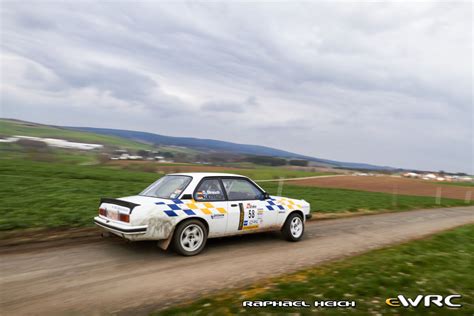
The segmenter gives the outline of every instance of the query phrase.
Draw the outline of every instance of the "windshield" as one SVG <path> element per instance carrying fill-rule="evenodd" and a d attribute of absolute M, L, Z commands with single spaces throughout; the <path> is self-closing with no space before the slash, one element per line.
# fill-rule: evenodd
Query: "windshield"
<path fill-rule="evenodd" d="M 139 195 L 160 198 L 169 199 L 173 199 L 178 198 L 183 191 L 188 185 L 192 178 L 188 176 L 171 175 L 165 176 L 156 181 L 142 192 Z"/>

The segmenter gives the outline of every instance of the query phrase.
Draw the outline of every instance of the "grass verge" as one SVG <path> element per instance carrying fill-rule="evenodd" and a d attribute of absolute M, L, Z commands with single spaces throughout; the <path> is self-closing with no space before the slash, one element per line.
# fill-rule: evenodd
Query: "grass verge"
<path fill-rule="evenodd" d="M 355 315 L 399 315 L 403 314 L 424 315 L 472 315 L 474 311 L 474 276 L 472 270 L 474 247 L 474 225 L 469 225 L 441 233 L 425 239 L 370 252 L 366 254 L 334 262 L 288 275 L 267 280 L 247 288 L 204 298 L 179 307 L 171 308 L 152 315 L 221 315 L 244 314 L 253 315 L 280 314 L 307 315 L 311 314 L 330 315 L 350 314 Z M 408 309 L 390 307 L 385 304 L 386 298 L 395 297 L 400 294 L 414 299 L 419 294 L 437 294 L 442 295 L 461 294 L 462 298 L 455 302 L 463 305 L 462 309 L 432 308 L 421 307 Z M 303 300 L 310 304 L 322 300 L 355 300 L 357 305 L 355 309 L 319 308 L 275 308 L 253 309 L 241 307 L 243 300 Z"/>
<path fill-rule="evenodd" d="M 470 187 L 474 187 L 474 182 L 434 182 L 432 183 L 439 184 L 448 185 L 457 186 Z"/>

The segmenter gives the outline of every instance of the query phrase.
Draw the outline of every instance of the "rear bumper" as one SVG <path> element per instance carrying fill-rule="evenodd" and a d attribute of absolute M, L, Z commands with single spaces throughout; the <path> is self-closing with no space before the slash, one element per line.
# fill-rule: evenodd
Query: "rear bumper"
<path fill-rule="evenodd" d="M 100 227 L 118 235 L 136 235 L 145 234 L 147 231 L 148 226 L 131 226 L 117 223 L 103 218 L 104 217 L 96 216 L 94 219 L 94 223 Z"/>
<path fill-rule="evenodd" d="M 312 218 L 312 214 L 310 213 L 305 215 L 305 219 L 308 220 Z"/>

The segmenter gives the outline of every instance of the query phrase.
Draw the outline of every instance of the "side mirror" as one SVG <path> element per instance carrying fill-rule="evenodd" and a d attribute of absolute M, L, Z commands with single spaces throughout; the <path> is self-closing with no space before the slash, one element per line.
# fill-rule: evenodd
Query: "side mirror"
<path fill-rule="evenodd" d="M 263 200 L 271 199 L 270 198 L 270 196 L 266 191 L 263 195 Z"/>

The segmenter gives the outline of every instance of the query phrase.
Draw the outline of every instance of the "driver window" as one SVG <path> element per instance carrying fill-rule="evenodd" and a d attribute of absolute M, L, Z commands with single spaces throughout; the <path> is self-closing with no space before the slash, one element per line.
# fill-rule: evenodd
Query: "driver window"
<path fill-rule="evenodd" d="M 250 182 L 244 179 L 234 179 L 230 178 L 226 179 L 222 179 L 229 200 L 258 200 L 262 199 L 263 195 L 261 191 L 254 185 Z"/>
<path fill-rule="evenodd" d="M 196 191 L 193 198 L 197 201 L 221 201 L 225 200 L 224 194 L 220 183 L 218 179 L 206 179 L 201 182 Z"/>

